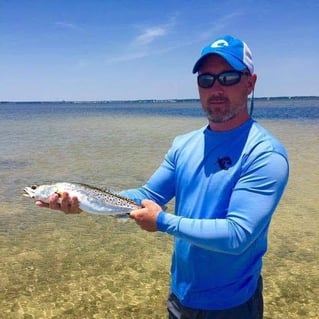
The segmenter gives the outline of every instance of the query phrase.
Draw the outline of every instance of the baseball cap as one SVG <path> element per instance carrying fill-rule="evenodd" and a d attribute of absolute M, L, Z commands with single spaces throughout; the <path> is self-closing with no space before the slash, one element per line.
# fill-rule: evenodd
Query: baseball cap
<path fill-rule="evenodd" d="M 241 71 L 247 68 L 252 75 L 254 71 L 254 67 L 252 59 L 252 55 L 250 50 L 246 43 L 229 35 L 227 35 L 218 38 L 208 45 L 203 48 L 200 58 L 198 59 L 193 68 L 193 73 L 196 73 L 199 69 L 202 62 L 205 57 L 212 54 L 216 54 L 220 56 L 226 60 L 235 70 Z"/>

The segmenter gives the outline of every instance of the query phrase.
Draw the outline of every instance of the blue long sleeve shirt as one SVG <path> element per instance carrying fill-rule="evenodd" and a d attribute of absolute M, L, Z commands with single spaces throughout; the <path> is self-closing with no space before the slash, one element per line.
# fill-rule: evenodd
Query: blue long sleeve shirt
<path fill-rule="evenodd" d="M 267 235 L 271 218 L 286 186 L 289 172 L 287 155 L 283 146 L 269 133 L 255 121 L 250 120 L 234 130 L 220 132 L 212 131 L 208 127 L 177 137 L 174 141 L 163 162 L 143 187 L 121 193 L 135 200 L 150 199 L 163 206 L 175 196 L 175 215 L 163 211 L 158 215 L 157 224 L 158 230 L 175 236 L 171 270 L 171 289 L 184 306 L 199 309 L 225 309 L 236 306 L 248 300 L 255 291 L 262 266 L 262 257 L 267 249 Z"/>

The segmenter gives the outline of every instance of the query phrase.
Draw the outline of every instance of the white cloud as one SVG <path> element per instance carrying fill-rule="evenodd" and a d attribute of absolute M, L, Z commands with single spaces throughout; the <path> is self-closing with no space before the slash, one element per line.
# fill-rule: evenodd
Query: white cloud
<path fill-rule="evenodd" d="M 171 31 L 175 24 L 175 18 L 171 18 L 166 24 L 153 26 L 144 27 L 137 36 L 130 41 L 125 54 L 121 55 L 114 56 L 106 59 L 106 63 L 118 63 L 140 59 L 149 56 L 150 54 L 154 54 L 150 45 L 155 42 L 158 38 L 163 37 L 169 35 L 170 31 Z M 156 53 L 168 51 L 166 47 L 165 50 L 161 50 L 157 49 Z"/>
<path fill-rule="evenodd" d="M 142 45 L 146 45 L 152 42 L 158 38 L 167 34 L 167 28 L 163 27 L 152 27 L 143 31 L 143 33 L 138 36 L 134 41 L 135 44 Z"/>
<path fill-rule="evenodd" d="M 132 45 L 138 45 L 136 46 L 144 45 L 144 46 L 149 44 L 161 37 L 168 35 L 176 23 L 176 17 L 171 17 L 168 22 L 162 25 L 150 26 L 143 28 L 139 35 L 134 39 L 132 41 Z"/>

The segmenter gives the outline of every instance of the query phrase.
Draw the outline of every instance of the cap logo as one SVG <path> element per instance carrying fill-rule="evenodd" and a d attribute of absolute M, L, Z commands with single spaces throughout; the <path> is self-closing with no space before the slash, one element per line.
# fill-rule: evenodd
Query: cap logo
<path fill-rule="evenodd" d="M 229 44 L 226 40 L 222 39 L 220 39 L 216 41 L 211 44 L 212 49 L 213 48 L 217 48 L 220 47 L 229 46 Z"/>

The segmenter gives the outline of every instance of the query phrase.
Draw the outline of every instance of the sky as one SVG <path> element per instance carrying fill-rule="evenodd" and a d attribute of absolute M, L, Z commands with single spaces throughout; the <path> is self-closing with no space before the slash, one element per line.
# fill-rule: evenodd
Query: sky
<path fill-rule="evenodd" d="M 104 100 L 173 99 L 189 99 L 198 98 L 196 75 L 192 75 L 192 67 L 200 55 L 202 48 L 221 35 L 230 34 L 245 41 L 252 51 L 256 74 L 258 78 L 255 89 L 255 97 L 296 96 L 319 96 L 319 48 L 319 1 L 315 0 L 113 0 L 0 0 L 0 101 L 51 101 L 72 100 L 81 101 Z"/>

